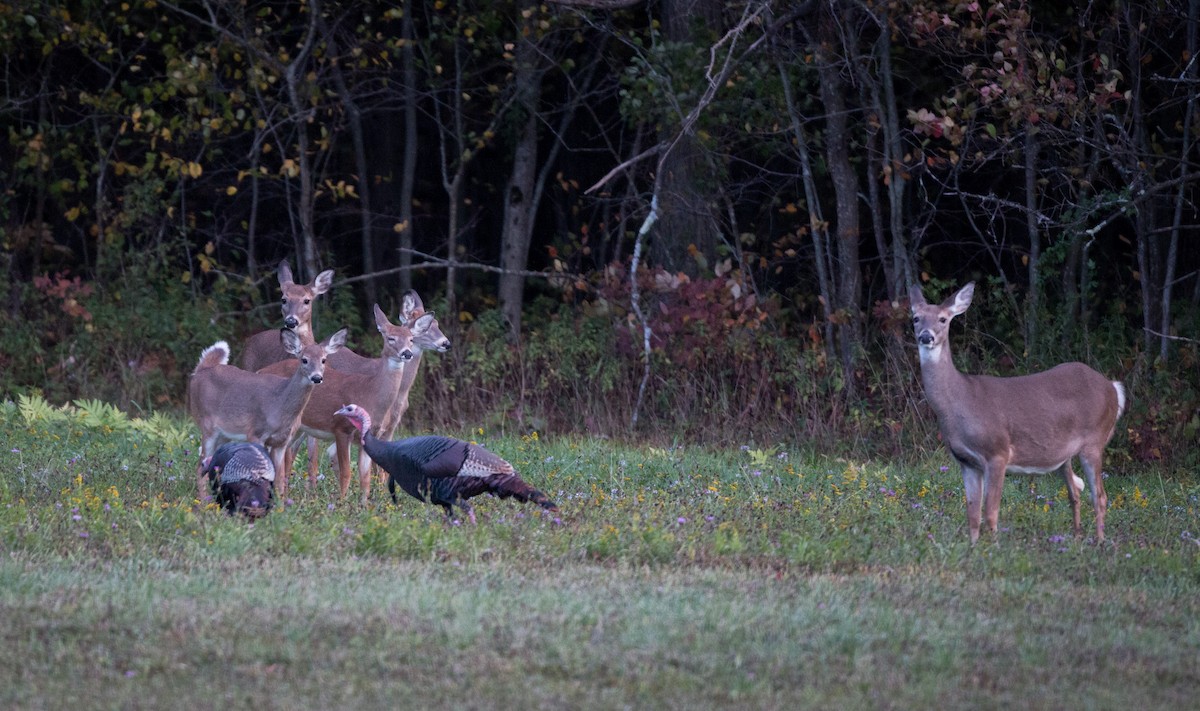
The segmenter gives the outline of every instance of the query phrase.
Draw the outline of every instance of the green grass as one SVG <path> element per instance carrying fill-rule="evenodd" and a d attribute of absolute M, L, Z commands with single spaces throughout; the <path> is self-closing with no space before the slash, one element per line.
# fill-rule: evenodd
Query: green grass
<path fill-rule="evenodd" d="M 1058 480 L 1013 477 L 1006 487 L 999 535 L 968 546 L 960 481 L 941 453 L 918 463 L 853 462 L 784 449 L 657 449 L 589 439 L 493 438 L 486 432 L 464 432 L 515 463 L 529 481 L 559 500 L 559 516 L 494 498 L 477 500 L 478 526 L 447 524 L 439 510 L 405 498 L 393 506 L 377 488 L 368 507 L 332 500 L 332 483 L 293 487 L 293 503 L 252 526 L 196 504 L 193 455 L 185 424 L 164 418 L 134 424 L 92 409 L 53 411 L 0 406 L 0 422 L 10 436 L 0 460 L 0 708 L 820 708 L 1031 707 L 1035 708 L 1188 707 L 1200 689 L 1200 521 L 1200 484 L 1191 475 L 1166 471 L 1109 477 L 1108 544 L 1072 537 L 1065 491 Z"/>

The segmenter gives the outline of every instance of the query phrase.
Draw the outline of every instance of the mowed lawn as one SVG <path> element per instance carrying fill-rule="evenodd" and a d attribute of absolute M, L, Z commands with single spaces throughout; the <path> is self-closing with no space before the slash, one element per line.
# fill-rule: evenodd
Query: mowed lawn
<path fill-rule="evenodd" d="M 1085 536 L 1074 538 L 1062 481 L 1013 477 L 1006 485 L 999 535 L 968 546 L 960 480 L 942 451 L 913 462 L 850 461 L 752 442 L 725 451 L 695 447 L 658 448 L 603 440 L 461 432 L 514 462 L 527 480 L 560 502 L 557 516 L 508 501 L 477 499 L 478 526 L 445 520 L 439 510 L 405 498 L 394 506 L 378 486 L 369 507 L 334 500 L 328 479 L 311 491 L 297 481 L 291 504 L 252 526 L 196 504 L 191 425 L 164 417 L 129 422 L 97 405 L 60 411 L 27 403 L 0 407 L 0 422 L 11 435 L 0 464 L 0 708 L 691 708 L 1188 708 L 1200 694 L 1200 483 L 1187 471 L 1112 472 L 1106 544 L 1091 541 L 1091 507 L 1084 505 Z"/>

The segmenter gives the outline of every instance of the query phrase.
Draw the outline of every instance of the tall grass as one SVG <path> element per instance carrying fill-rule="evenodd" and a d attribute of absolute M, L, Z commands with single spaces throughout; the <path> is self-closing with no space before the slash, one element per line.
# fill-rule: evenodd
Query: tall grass
<path fill-rule="evenodd" d="M 193 442 L 186 424 L 166 418 L 132 423 L 93 404 L 64 411 L 30 401 L 0 407 L 0 423 L 10 435 L 0 458 L 0 708 L 352 707 L 491 708 L 926 707 L 930 706 L 1171 707 L 1189 704 L 1200 689 L 1200 543 L 1200 484 L 1166 471 L 1109 477 L 1108 544 L 1071 536 L 1069 507 L 1061 481 L 1013 477 L 1005 492 L 999 535 L 968 546 L 959 478 L 942 455 L 900 462 L 830 458 L 779 443 L 721 447 L 652 447 L 591 438 L 495 435 L 485 427 L 462 432 L 507 458 L 562 506 L 558 516 L 497 499 L 478 501 L 479 526 L 444 520 L 439 510 L 406 498 L 393 505 L 377 488 L 369 507 L 334 500 L 332 482 L 295 490 L 293 502 L 251 526 L 195 501 Z"/>

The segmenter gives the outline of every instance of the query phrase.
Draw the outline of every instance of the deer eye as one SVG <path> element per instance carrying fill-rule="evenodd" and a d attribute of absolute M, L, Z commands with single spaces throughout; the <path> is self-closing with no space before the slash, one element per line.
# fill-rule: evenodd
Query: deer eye
<path fill-rule="evenodd" d="M 307 305 L 311 303 L 311 299 L 307 298 L 304 299 L 304 304 Z"/>
<path fill-rule="evenodd" d="M 939 322 L 941 323 L 945 323 L 947 322 L 947 318 L 943 316 L 944 317 L 939 317 Z"/>
<path fill-rule="evenodd" d="M 300 357 L 300 362 L 305 365 L 307 365 L 310 361 L 308 357 Z"/>
<path fill-rule="evenodd" d="M 281 299 L 281 303 L 285 305 L 288 303 L 288 299 L 285 297 Z"/>
<path fill-rule="evenodd" d="M 915 315 L 912 319 L 912 321 L 914 325 L 918 323 L 920 321 L 920 317 L 916 316 Z"/>

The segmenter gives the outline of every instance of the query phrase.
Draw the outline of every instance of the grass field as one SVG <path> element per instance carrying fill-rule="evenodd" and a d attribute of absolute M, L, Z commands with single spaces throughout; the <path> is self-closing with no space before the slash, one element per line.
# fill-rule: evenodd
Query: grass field
<path fill-rule="evenodd" d="M 0 708 L 279 708 L 927 708 L 931 707 L 1180 708 L 1193 706 L 1200 690 L 1200 483 L 1191 472 L 1116 473 L 1109 478 L 1108 544 L 1072 537 L 1065 488 L 1057 479 L 1012 477 L 1006 487 L 999 535 L 968 546 L 959 477 L 941 451 L 922 463 L 854 462 L 754 443 L 728 451 L 634 446 L 599 440 L 463 433 L 507 458 L 562 506 L 557 517 L 510 501 L 478 500 L 479 526 L 446 523 L 439 510 L 406 498 L 394 506 L 377 490 L 369 508 L 333 500 L 329 481 L 312 491 L 296 485 L 292 504 L 252 526 L 196 504 L 191 425 L 162 416 L 133 422 L 95 402 L 63 410 L 27 401 L 0 406 L 0 423 L 8 435 L 0 465 Z"/>

